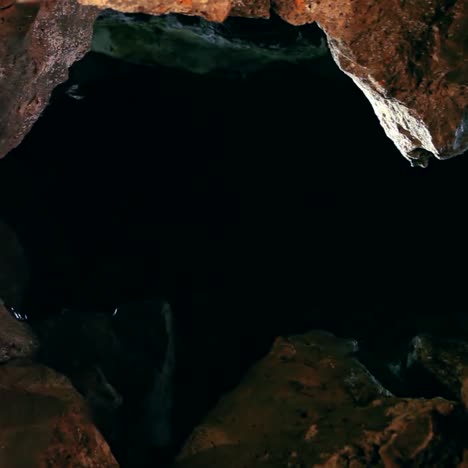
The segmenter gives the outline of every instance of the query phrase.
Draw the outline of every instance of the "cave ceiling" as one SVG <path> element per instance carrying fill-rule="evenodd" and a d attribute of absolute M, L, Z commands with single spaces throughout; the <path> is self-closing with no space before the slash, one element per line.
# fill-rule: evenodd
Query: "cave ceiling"
<path fill-rule="evenodd" d="M 205 0 L 78 0 L 48 0 L 15 3 L 11 0 L 0 0 L 0 158 L 19 144 L 46 107 L 53 89 L 67 78 L 68 68 L 91 48 L 95 21 L 102 11 L 110 9 L 121 12 L 155 15 L 174 13 L 200 17 L 208 22 L 221 23 L 229 17 L 267 19 L 273 15 L 296 27 L 316 22 L 325 34 L 329 49 L 338 67 L 353 80 L 366 96 L 387 135 L 412 165 L 426 167 L 430 158 L 447 159 L 465 152 L 468 148 L 468 2 L 464 0 L 348 0 L 334 1 L 300 0 L 253 1 Z M 312 58 L 324 52 L 319 44 L 308 48 L 302 43 L 299 55 L 310 52 Z M 265 60 L 271 49 L 256 51 L 258 59 Z M 287 50 L 283 56 L 297 57 L 297 48 Z M 233 40 L 224 42 L 227 48 L 233 48 Z M 216 38 L 216 29 L 211 29 L 211 38 Z"/>

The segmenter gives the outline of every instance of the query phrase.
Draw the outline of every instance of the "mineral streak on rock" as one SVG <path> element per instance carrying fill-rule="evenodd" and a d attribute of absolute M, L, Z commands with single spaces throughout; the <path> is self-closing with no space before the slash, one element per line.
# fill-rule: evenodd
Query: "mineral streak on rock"
<path fill-rule="evenodd" d="M 47 105 L 52 90 L 59 84 L 67 79 L 68 68 L 90 48 L 94 20 L 98 13 L 97 9 L 81 6 L 74 0 L 42 0 L 41 2 L 19 3 L 0 10 L 0 157 L 4 156 L 12 149 L 19 144 Z"/>

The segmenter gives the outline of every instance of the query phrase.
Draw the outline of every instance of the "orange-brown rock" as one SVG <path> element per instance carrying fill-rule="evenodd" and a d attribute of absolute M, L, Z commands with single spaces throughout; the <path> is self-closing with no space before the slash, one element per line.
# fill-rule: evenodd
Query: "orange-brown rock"
<path fill-rule="evenodd" d="M 97 9 L 81 6 L 74 0 L 42 0 L 39 2 L 19 3 L 0 10 L 0 157 L 4 156 L 22 141 L 46 106 L 52 91 L 58 84 L 66 80 L 69 67 L 89 49 L 94 20 L 98 13 Z"/>
<path fill-rule="evenodd" d="M 444 159 L 461 154 L 468 149 L 468 3 L 464 0 L 431 0 L 427 1 L 367 0 L 320 1 L 306 0 L 277 0 L 276 9 L 283 18 L 294 24 L 317 21 L 327 35 L 334 58 L 341 69 L 351 77 L 370 101 L 386 133 L 394 142 L 403 155 L 416 165 L 425 166 L 432 155 Z"/>
<path fill-rule="evenodd" d="M 276 341 L 271 352 L 252 368 L 239 387 L 223 398 L 188 440 L 178 460 L 177 468 L 252 467 L 331 467 L 351 466 L 355 468 L 374 466 L 456 466 L 462 459 L 463 444 L 457 435 L 462 419 L 459 404 L 440 398 L 431 400 L 395 398 L 386 391 L 353 356 L 355 342 L 338 339 L 325 333 L 316 332 Z"/>
<path fill-rule="evenodd" d="M 468 2 L 461 0 L 400 1 L 396 0 L 344 0 L 340 1 L 296 0 L 275 0 L 272 5 L 278 14 L 289 23 L 297 25 L 317 22 L 327 34 L 330 47 L 338 66 L 352 78 L 369 100 L 385 131 L 405 157 L 414 165 L 425 166 L 431 156 L 444 159 L 464 153 L 468 148 Z M 270 6 L 267 0 L 207 0 L 200 4 L 193 0 L 181 2 L 173 0 L 80 0 L 83 4 L 113 8 L 121 11 L 159 14 L 171 12 L 199 15 L 214 21 L 222 21 L 229 15 L 256 17 L 268 17 Z"/>
<path fill-rule="evenodd" d="M 58 467 L 65 468 L 116 468 L 118 465 L 105 441 L 90 420 L 85 403 L 66 378 L 46 367 L 30 364 L 7 364 L 0 367 L 0 466 L 7 468 L 33 467 L 38 468 Z"/>

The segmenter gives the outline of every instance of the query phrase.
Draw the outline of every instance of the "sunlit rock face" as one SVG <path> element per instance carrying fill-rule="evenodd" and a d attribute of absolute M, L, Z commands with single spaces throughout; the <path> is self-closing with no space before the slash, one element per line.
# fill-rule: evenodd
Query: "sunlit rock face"
<path fill-rule="evenodd" d="M 275 17 L 269 20 L 261 20 L 251 21 L 239 18 L 229 18 L 222 24 L 210 22 L 200 18 L 191 18 L 178 15 L 168 15 L 160 17 L 152 17 L 137 15 L 126 15 L 113 12 L 106 12 L 96 21 L 92 47 L 93 51 L 135 63 L 144 64 L 156 64 L 183 69 L 195 73 L 227 72 L 233 74 L 243 74 L 255 71 L 269 65 L 281 63 L 297 63 L 312 62 L 316 58 L 329 53 L 323 34 L 314 24 L 296 28 Z"/>
<path fill-rule="evenodd" d="M 93 8 L 80 6 L 75 0 L 44 0 L 39 2 L 13 4 L 0 10 L 0 157 L 4 156 L 12 149 L 19 144 L 47 105 L 52 90 L 60 83 L 66 80 L 69 67 L 89 49 L 92 33 L 92 27 L 98 11 Z"/>

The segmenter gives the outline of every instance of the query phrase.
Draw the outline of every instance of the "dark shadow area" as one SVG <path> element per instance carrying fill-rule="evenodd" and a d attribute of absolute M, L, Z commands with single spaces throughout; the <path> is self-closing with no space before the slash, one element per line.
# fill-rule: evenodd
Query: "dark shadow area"
<path fill-rule="evenodd" d="M 337 335 L 355 337 L 371 352 L 391 353 L 416 333 L 429 332 L 463 337 L 468 334 L 466 281 L 468 245 L 467 186 L 468 158 L 462 157 L 446 162 L 431 161 L 428 170 L 412 169 L 384 134 L 368 102 L 354 84 L 335 67 L 329 56 L 301 66 L 271 67 L 242 79 L 194 75 L 166 68 L 145 68 L 90 54 L 72 69 L 70 82 L 56 91 L 49 107 L 21 146 L 0 163 L 0 217 L 14 226 L 30 258 L 32 277 L 24 308 L 33 319 L 58 312 L 63 308 L 88 308 L 111 313 L 117 305 L 142 298 L 164 295 L 172 304 L 176 322 L 176 448 L 222 393 L 236 384 L 247 368 L 268 350 L 275 336 L 321 327 Z M 76 83 L 83 99 L 75 99 L 65 92 Z"/>

